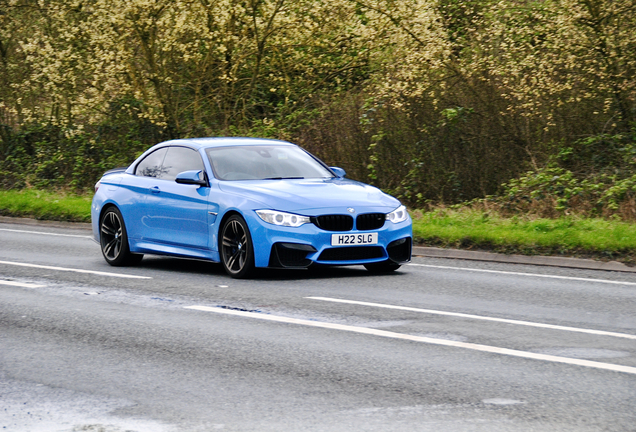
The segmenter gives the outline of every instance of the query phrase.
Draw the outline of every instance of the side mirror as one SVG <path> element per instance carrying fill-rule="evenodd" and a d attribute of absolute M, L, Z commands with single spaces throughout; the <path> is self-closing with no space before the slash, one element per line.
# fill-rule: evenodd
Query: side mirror
<path fill-rule="evenodd" d="M 339 167 L 330 167 L 330 170 L 339 178 L 344 178 L 346 174 L 345 170 Z"/>
<path fill-rule="evenodd" d="M 204 186 L 208 186 L 208 182 L 204 173 L 200 170 L 192 170 L 190 171 L 185 171 L 177 174 L 175 181 L 180 184 L 184 184 Z"/>

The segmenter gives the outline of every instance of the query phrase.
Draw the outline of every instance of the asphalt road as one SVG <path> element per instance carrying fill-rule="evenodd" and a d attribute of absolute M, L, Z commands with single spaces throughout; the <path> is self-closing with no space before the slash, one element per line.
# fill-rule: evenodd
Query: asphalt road
<path fill-rule="evenodd" d="M 0 223 L 0 430 L 21 431 L 443 431 L 636 431 L 636 274 L 419 258 L 392 275 L 372 276 L 361 267 L 322 269 L 318 271 L 266 271 L 255 280 L 239 281 L 227 278 L 219 264 L 148 256 L 135 268 L 109 268 L 86 230 Z"/>

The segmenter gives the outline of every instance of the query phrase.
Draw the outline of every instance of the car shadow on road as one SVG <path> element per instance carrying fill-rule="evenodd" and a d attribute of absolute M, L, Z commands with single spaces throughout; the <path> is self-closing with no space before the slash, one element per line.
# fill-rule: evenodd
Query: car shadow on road
<path fill-rule="evenodd" d="M 256 278 L 271 280 L 313 280 L 339 278 L 360 278 L 371 277 L 375 278 L 380 277 L 399 277 L 401 273 L 400 270 L 390 273 L 378 274 L 367 271 L 363 266 L 328 266 L 322 265 L 320 266 L 313 266 L 307 269 L 302 270 L 282 269 L 264 269 L 259 272 Z"/>
<path fill-rule="evenodd" d="M 362 266 L 324 266 L 313 266 L 308 269 L 258 269 L 255 275 L 250 280 L 288 281 L 299 280 L 315 280 L 336 278 L 391 277 L 398 277 L 402 274 L 401 270 L 385 274 L 375 274 L 368 271 Z M 230 278 L 225 272 L 221 264 L 208 261 L 191 259 L 156 256 L 146 256 L 137 267 L 163 271 L 183 272 L 193 274 L 220 276 Z"/>
<path fill-rule="evenodd" d="M 221 276 L 226 274 L 221 264 L 203 260 L 184 258 L 180 258 L 146 255 L 137 267 L 142 268 L 148 268 L 153 270 L 173 272 L 183 272 L 195 274 L 204 274 Z"/>

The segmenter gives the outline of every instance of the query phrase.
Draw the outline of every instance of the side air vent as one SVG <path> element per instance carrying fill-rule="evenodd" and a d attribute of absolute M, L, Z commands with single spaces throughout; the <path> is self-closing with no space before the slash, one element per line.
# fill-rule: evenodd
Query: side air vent
<path fill-rule="evenodd" d="M 390 259 L 394 261 L 399 263 L 408 262 L 411 260 L 412 248 L 412 241 L 410 237 L 397 240 L 392 242 L 388 245 L 387 250 Z"/>
<path fill-rule="evenodd" d="M 316 252 L 316 249 L 310 245 L 290 243 L 275 243 L 272 247 L 270 258 L 269 266 L 272 267 L 297 268 L 306 268 L 311 264 L 311 260 L 306 258 L 308 254 Z"/>

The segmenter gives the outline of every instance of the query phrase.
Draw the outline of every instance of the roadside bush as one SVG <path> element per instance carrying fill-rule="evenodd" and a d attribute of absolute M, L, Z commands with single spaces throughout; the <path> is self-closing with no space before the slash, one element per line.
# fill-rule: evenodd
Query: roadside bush
<path fill-rule="evenodd" d="M 42 189 L 67 189 L 79 192 L 90 191 L 96 181 L 106 170 L 120 166 L 126 166 L 151 145 L 168 138 L 164 129 L 152 123 L 140 116 L 139 102 L 132 100 L 122 100 L 110 105 L 110 114 L 101 124 L 72 128 L 50 125 L 32 125 L 15 131 L 5 126 L 1 141 L 4 155 L 0 160 L 0 188 L 5 189 L 21 189 L 27 187 Z"/>
<path fill-rule="evenodd" d="M 436 108 L 432 101 L 425 97 L 406 98 L 400 104 L 380 100 L 365 92 L 350 92 L 343 98 L 322 99 L 317 107 L 317 113 L 295 138 L 301 144 L 331 164 L 339 165 L 346 169 L 348 177 L 373 184 L 396 196 L 413 208 L 421 208 L 429 203 L 453 204 L 497 193 L 501 185 L 530 167 L 530 146 L 538 153 L 542 144 L 529 142 L 529 138 L 519 133 L 519 123 L 527 123 L 527 119 L 511 116 L 503 117 L 498 114 L 497 98 L 493 94 L 489 107 L 459 88 L 456 95 L 443 100 L 442 108 Z M 475 83 L 475 89 L 485 93 L 488 89 Z M 462 101 L 462 106 L 452 104 Z"/>
<path fill-rule="evenodd" d="M 503 185 L 503 192 L 498 196 L 476 201 L 473 205 L 489 202 L 498 206 L 507 214 L 529 214 L 541 217 L 558 217 L 564 215 L 577 215 L 593 217 L 614 217 L 632 221 L 636 220 L 636 140 L 636 129 L 629 133 L 610 136 L 602 135 L 585 138 L 577 141 L 571 146 L 563 148 L 551 161 L 547 167 L 527 172 L 526 174 Z"/>

